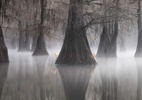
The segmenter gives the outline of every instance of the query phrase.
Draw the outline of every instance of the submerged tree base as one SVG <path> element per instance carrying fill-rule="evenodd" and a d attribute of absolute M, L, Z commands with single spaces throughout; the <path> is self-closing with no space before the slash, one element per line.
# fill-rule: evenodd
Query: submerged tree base
<path fill-rule="evenodd" d="M 44 39 L 44 35 L 41 29 L 42 28 L 38 28 L 40 29 L 40 33 L 37 40 L 35 51 L 33 52 L 33 56 L 39 56 L 44 55 L 48 55 L 48 51 L 47 53 L 45 42 Z"/>
<path fill-rule="evenodd" d="M 0 80 L 1 78 L 0 83 L 0 98 L 1 98 L 4 84 L 5 82 L 6 77 L 7 78 L 8 69 L 9 63 L 0 63 Z"/>
<path fill-rule="evenodd" d="M 135 58 L 142 58 L 142 52 L 136 52 L 135 54 Z"/>
<path fill-rule="evenodd" d="M 33 54 L 33 56 L 37 56 L 44 55 L 49 55 L 47 51 L 47 50 L 36 49 Z"/>
<path fill-rule="evenodd" d="M 99 47 L 97 53 L 97 57 L 103 57 L 116 58 L 117 56 L 116 50 L 117 46 L 116 47 L 117 42 L 116 44 L 117 35 L 117 31 L 113 32 L 115 33 L 111 40 L 110 39 L 107 33 L 105 28 L 103 28 L 102 35 L 101 35 Z"/>
<path fill-rule="evenodd" d="M 18 50 L 19 52 L 28 51 L 32 51 L 29 49 L 23 49 L 19 48 Z"/>
<path fill-rule="evenodd" d="M 6 47 L 0 47 L 0 62 L 9 62 L 8 53 L 8 51 Z"/>
<path fill-rule="evenodd" d="M 4 39 L 2 31 L 2 27 L 0 25 L 0 62 L 9 62 L 8 54 L 8 50 L 4 42 Z"/>
<path fill-rule="evenodd" d="M 96 62 L 93 56 L 89 47 L 89 46 L 86 35 L 85 34 L 83 35 L 77 36 L 72 34 L 68 34 L 65 38 L 63 46 L 61 51 L 56 62 L 56 64 L 96 64 Z"/>

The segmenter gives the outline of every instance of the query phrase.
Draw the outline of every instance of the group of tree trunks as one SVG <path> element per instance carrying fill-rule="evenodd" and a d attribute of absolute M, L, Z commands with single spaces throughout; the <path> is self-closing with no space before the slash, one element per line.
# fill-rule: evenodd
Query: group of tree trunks
<path fill-rule="evenodd" d="M 84 27 L 84 21 L 82 17 L 83 11 L 83 0 L 70 0 L 69 11 L 68 18 L 68 22 L 65 36 L 63 45 L 59 55 L 56 61 L 56 64 L 95 64 L 96 62 L 91 52 L 89 44 L 87 38 L 86 34 L 86 30 Z M 107 13 L 107 9 L 105 5 L 104 7 L 104 18 L 103 29 L 102 33 L 100 37 L 100 42 L 97 54 L 97 57 L 116 57 L 117 55 L 117 46 L 118 26 L 118 12 L 116 9 L 113 15 L 115 16 L 113 17 L 109 23 L 109 24 L 104 21 L 108 21 L 108 19 L 106 19 Z M 45 45 L 43 28 L 44 24 L 44 12 L 45 8 L 44 4 L 44 0 L 40 0 L 41 12 L 40 18 L 41 20 L 40 24 L 38 26 L 38 34 L 35 35 L 33 41 L 32 50 L 34 50 L 33 56 L 34 55 L 48 55 L 48 53 L 46 49 L 46 45 Z M 141 45 L 142 39 L 142 31 L 141 12 L 141 7 L 140 0 L 138 0 L 138 8 L 137 12 L 138 16 L 138 42 L 136 51 L 135 56 L 137 57 L 141 57 L 142 55 L 142 43 Z M 30 35 L 26 32 L 22 34 L 22 26 L 20 21 L 19 23 L 19 27 L 20 31 L 19 38 L 19 51 L 24 50 L 30 50 L 30 46 L 29 43 L 30 39 Z M 1 40 L 0 41 L 1 45 L 0 46 L 0 61 L 3 62 L 8 61 L 8 54 L 7 49 L 4 43 L 4 39 L 2 33 L 2 28 L 0 27 L 1 32 L 0 35 Z M 119 0 L 114 0 L 116 8 L 119 7 Z M 112 27 L 111 28 L 109 27 L 108 29 L 108 25 Z M 105 3 L 105 0 L 103 0 L 103 3 Z M 109 33 L 111 30 L 111 34 Z"/>

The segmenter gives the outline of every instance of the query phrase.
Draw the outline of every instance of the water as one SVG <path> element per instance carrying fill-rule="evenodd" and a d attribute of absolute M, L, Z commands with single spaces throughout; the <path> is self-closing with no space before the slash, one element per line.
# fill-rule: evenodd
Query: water
<path fill-rule="evenodd" d="M 116 100 L 116 98 L 119 100 L 137 100 L 138 97 L 141 97 L 141 91 L 140 89 L 142 84 L 141 80 L 142 72 L 142 66 L 141 59 L 135 59 L 131 56 L 133 56 L 133 52 L 129 51 L 128 53 L 119 53 L 117 59 L 108 59 L 104 58 L 100 59 L 96 59 L 99 64 L 95 67 L 87 65 L 83 66 L 64 66 L 58 65 L 58 66 L 54 64 L 56 59 L 59 52 L 50 50 L 50 56 L 32 57 L 32 53 L 23 52 L 19 53 L 13 50 L 14 51 L 9 51 L 10 58 L 10 62 L 9 66 L 0 64 L 0 72 L 1 70 L 0 79 L 0 89 L 2 92 L 1 100 L 82 100 L 86 98 L 86 100 L 101 100 L 101 98 L 106 98 L 103 100 Z"/>

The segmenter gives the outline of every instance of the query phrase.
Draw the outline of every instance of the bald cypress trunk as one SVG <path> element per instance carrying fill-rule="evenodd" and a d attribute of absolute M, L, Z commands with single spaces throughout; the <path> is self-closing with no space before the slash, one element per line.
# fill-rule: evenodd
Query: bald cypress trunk
<path fill-rule="evenodd" d="M 22 24 L 20 20 L 18 24 L 19 34 L 19 44 L 18 51 L 24 51 L 25 47 L 25 42 L 24 44 L 25 40 L 24 32 L 22 32 Z"/>
<path fill-rule="evenodd" d="M 97 57 L 116 57 L 117 55 L 117 43 L 118 29 L 118 23 L 115 23 L 115 29 L 113 33 L 113 36 L 111 38 L 113 39 L 110 39 L 108 35 L 106 30 L 105 29 L 104 27 L 102 33 L 100 40 L 99 49 L 98 47 Z"/>
<path fill-rule="evenodd" d="M 120 39 L 121 39 L 120 44 L 120 52 L 126 52 L 125 44 L 124 35 L 122 33 Z"/>
<path fill-rule="evenodd" d="M 8 50 L 5 44 L 4 39 L 2 28 L 0 25 L 0 62 L 9 62 L 8 54 Z"/>
<path fill-rule="evenodd" d="M 138 8 L 137 12 L 138 18 L 137 25 L 138 23 L 138 40 L 137 47 L 135 55 L 135 57 L 142 57 L 142 20 L 141 16 L 142 18 L 141 13 L 142 13 L 141 8 L 141 2 L 142 1 L 138 0 Z"/>
<path fill-rule="evenodd" d="M 44 27 L 44 11 L 45 9 L 44 0 L 40 0 L 41 13 L 40 17 L 41 21 L 38 27 L 39 33 L 36 46 L 35 50 L 33 54 L 34 55 L 48 55 L 48 52 L 47 52 L 45 43 L 44 38 L 43 25 Z"/>
<path fill-rule="evenodd" d="M 70 4 L 68 18 L 68 22 L 65 36 L 63 45 L 59 55 L 56 61 L 56 64 L 89 64 L 96 63 L 94 58 L 91 52 L 87 38 L 86 33 L 86 31 L 84 27 L 84 22 L 82 17 L 83 11 L 83 4 L 82 6 L 83 0 L 70 0 Z"/>
<path fill-rule="evenodd" d="M 22 30 L 22 25 L 20 21 L 19 22 L 19 46 L 18 51 L 30 51 L 30 34 L 28 32 L 28 27 L 26 24 L 26 30 L 24 33 Z"/>
<path fill-rule="evenodd" d="M 118 14 L 117 7 L 118 9 L 119 0 L 115 0 L 116 9 L 115 13 L 113 12 L 112 11 L 112 15 L 114 15 L 114 18 L 111 17 L 107 19 L 108 12 L 106 6 L 106 0 L 104 0 L 105 5 L 104 10 L 104 18 L 103 29 L 102 34 L 100 38 L 100 42 L 99 47 L 97 53 L 97 57 L 116 57 L 117 55 L 117 44 L 118 28 Z M 110 17 L 110 14 L 109 15 Z"/>
<path fill-rule="evenodd" d="M 33 35 L 32 45 L 31 50 L 31 51 L 35 51 L 37 42 L 38 36 L 38 31 L 35 31 Z"/>
<path fill-rule="evenodd" d="M 32 36 L 33 40 L 32 38 L 32 44 L 31 51 L 35 51 L 36 47 L 36 45 L 38 37 L 38 29 L 36 29 L 33 34 L 33 38 Z M 36 19 L 37 15 L 37 12 L 35 12 L 34 15 L 34 23 L 37 23 Z"/>
<path fill-rule="evenodd" d="M 8 68 L 9 64 L 7 63 L 0 63 L 0 98 L 1 98 L 4 84 L 5 82 L 5 80 L 7 77 L 8 72 Z"/>

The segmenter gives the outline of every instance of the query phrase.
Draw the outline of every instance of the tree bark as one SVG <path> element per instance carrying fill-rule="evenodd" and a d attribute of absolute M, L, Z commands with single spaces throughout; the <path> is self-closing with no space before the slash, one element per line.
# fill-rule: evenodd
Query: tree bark
<path fill-rule="evenodd" d="M 37 42 L 38 37 L 38 33 L 39 31 L 40 30 L 36 29 L 33 34 L 32 46 L 31 51 L 35 51 Z M 37 23 L 36 19 L 37 15 L 37 12 L 35 12 L 34 15 L 34 23 Z"/>
<path fill-rule="evenodd" d="M 48 52 L 47 52 L 45 43 L 44 38 L 43 25 L 44 27 L 44 14 L 45 6 L 44 8 L 45 4 L 44 6 L 44 0 L 40 0 L 41 10 L 41 14 L 40 19 L 41 17 L 41 21 L 38 28 L 39 32 L 38 38 L 37 41 L 36 48 L 33 54 L 34 55 L 48 55 Z"/>
<path fill-rule="evenodd" d="M 83 1 L 81 0 L 70 0 L 70 4 L 68 18 L 68 22 L 65 36 L 62 48 L 58 57 L 56 61 L 56 64 L 92 64 L 92 63 L 96 64 L 96 62 L 91 52 L 87 38 L 86 34 L 86 30 L 84 28 L 84 22 L 82 17 L 83 11 L 82 12 L 83 4 L 82 6 Z"/>
<path fill-rule="evenodd" d="M 137 25 L 138 23 L 138 40 L 137 47 L 135 55 L 135 57 L 142 57 L 142 20 L 141 16 L 142 18 L 141 13 L 141 2 L 142 1 L 138 0 L 138 8 L 137 12 L 138 18 Z"/>
<path fill-rule="evenodd" d="M 17 47 L 17 41 L 18 43 L 17 38 L 12 38 L 11 41 L 11 49 L 16 49 Z"/>
<path fill-rule="evenodd" d="M 117 55 L 117 42 L 118 28 L 118 23 L 115 23 L 115 31 L 113 33 L 113 37 L 110 37 L 113 39 L 110 39 L 107 33 L 106 28 L 103 28 L 102 35 L 101 35 L 99 47 L 97 53 L 97 57 L 116 57 Z"/>
<path fill-rule="evenodd" d="M 18 51 L 30 51 L 30 35 L 27 30 L 28 28 L 26 24 L 26 32 L 23 32 L 22 29 L 22 25 L 20 21 L 19 22 L 19 46 Z"/>
<path fill-rule="evenodd" d="M 31 45 L 30 40 L 31 38 L 29 33 L 28 30 L 28 25 L 26 25 L 26 31 L 25 36 L 26 38 L 25 43 L 25 47 L 26 51 L 30 51 L 30 43 Z"/>
<path fill-rule="evenodd" d="M 31 51 L 35 51 L 37 42 L 38 36 L 38 31 L 35 31 L 34 35 L 33 33 L 33 39 L 32 42 L 33 40 L 32 45 Z"/>
<path fill-rule="evenodd" d="M 7 77 L 8 72 L 8 68 L 9 64 L 7 63 L 0 63 L 0 98 L 1 98 L 4 84 L 5 82 L 5 80 Z"/>
<path fill-rule="evenodd" d="M 117 55 L 117 44 L 118 28 L 118 14 L 117 9 L 115 12 L 114 20 L 113 18 L 106 19 L 107 13 L 107 12 L 108 11 L 104 10 L 105 14 L 104 13 L 104 18 L 103 29 L 102 34 L 100 38 L 100 42 L 99 47 L 97 53 L 97 57 L 116 57 Z M 118 6 L 119 0 L 115 0 L 116 5 L 116 9 L 118 8 Z M 104 9 L 106 9 L 107 9 L 105 5 Z M 110 22 L 106 23 L 107 19 L 108 21 Z"/>
<path fill-rule="evenodd" d="M 125 44 L 124 35 L 122 33 L 120 39 L 121 39 L 120 42 L 120 52 L 126 52 Z"/>
<path fill-rule="evenodd" d="M 4 38 L 2 28 L 0 25 L 0 62 L 9 62 L 8 54 L 8 50 L 4 42 Z"/>

